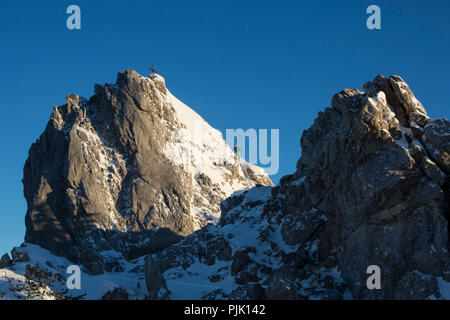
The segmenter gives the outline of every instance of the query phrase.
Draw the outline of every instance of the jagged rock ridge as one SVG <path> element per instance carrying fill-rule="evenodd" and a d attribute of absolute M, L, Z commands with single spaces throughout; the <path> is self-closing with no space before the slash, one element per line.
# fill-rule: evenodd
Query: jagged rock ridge
<path fill-rule="evenodd" d="M 147 257 L 145 269 L 149 297 L 155 299 L 424 299 L 450 299 L 449 234 L 448 223 L 449 217 L 450 124 L 447 119 L 430 119 L 423 106 L 415 97 L 406 83 L 398 76 L 385 77 L 379 76 L 364 85 L 364 91 L 346 89 L 332 97 L 332 107 L 320 112 L 313 125 L 303 133 L 301 140 L 302 154 L 295 173 L 284 177 L 276 188 L 258 187 L 222 202 L 223 211 L 219 226 L 208 226 L 180 242 Z M 382 289 L 370 290 L 366 287 L 367 268 L 372 265 L 380 266 L 382 274 Z"/>
<path fill-rule="evenodd" d="M 166 87 L 164 78 L 154 73 L 150 78 L 144 77 L 130 69 L 118 74 L 116 84 L 95 85 L 95 95 L 88 100 L 76 95 L 67 96 L 65 105 L 54 108 L 45 131 L 31 148 L 24 169 L 24 191 L 28 206 L 26 217 L 26 242 L 40 245 L 56 254 L 67 257 L 73 262 L 84 265 L 91 274 L 114 271 L 119 263 L 112 261 L 106 262 L 107 253 L 112 250 L 119 252 L 128 260 L 162 249 L 211 222 L 217 222 L 220 215 L 220 202 L 236 191 L 248 189 L 258 184 L 273 185 L 263 169 L 247 163 L 236 164 L 232 152 L 223 139 L 221 133 L 211 127 L 196 113 L 173 96 Z"/>

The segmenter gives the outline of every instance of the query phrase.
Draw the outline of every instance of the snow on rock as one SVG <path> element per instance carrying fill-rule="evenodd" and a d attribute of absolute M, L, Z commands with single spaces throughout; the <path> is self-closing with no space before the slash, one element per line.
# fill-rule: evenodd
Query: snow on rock
<path fill-rule="evenodd" d="M 224 210 L 219 226 L 210 225 L 188 237 L 184 240 L 158 253 L 152 255 L 152 265 L 146 264 L 146 274 L 158 269 L 164 280 L 161 285 L 168 290 L 167 299 L 242 299 L 283 298 L 290 289 L 278 282 L 279 278 L 291 274 L 290 269 L 285 266 L 286 258 L 295 254 L 298 250 L 297 246 L 288 244 L 284 241 L 280 226 L 272 223 L 263 214 L 264 206 L 271 202 L 272 187 L 256 187 L 247 191 L 233 195 L 223 203 Z M 301 281 L 293 279 L 288 285 L 292 288 L 291 294 L 293 298 L 308 297 L 326 298 L 329 293 L 316 290 L 320 282 L 328 278 L 338 286 L 343 286 L 342 277 L 335 267 L 328 269 L 324 267 L 311 273 Z M 307 255 L 314 255 L 317 250 L 317 244 L 310 243 Z M 159 287 L 153 288 L 151 283 L 149 290 L 159 291 Z"/>
<path fill-rule="evenodd" d="M 193 188 L 192 203 L 191 208 L 196 224 L 196 230 L 204 226 L 207 222 L 217 223 L 220 217 L 220 208 L 211 206 L 211 195 L 217 204 L 217 200 L 226 198 L 236 191 L 249 189 L 258 183 L 272 185 L 264 169 L 246 162 L 241 159 L 237 162 L 232 151 L 224 140 L 221 132 L 213 128 L 197 113 L 174 96 L 171 91 L 167 90 L 159 96 L 163 101 L 174 108 L 177 121 L 183 125 L 178 129 L 173 131 L 171 138 L 164 148 L 165 155 L 171 162 L 187 171 L 191 177 Z M 205 184 L 212 184 L 213 188 L 208 190 L 208 194 L 205 198 Z M 152 80 L 158 80 L 161 76 L 151 76 Z"/>
<path fill-rule="evenodd" d="M 49 251 L 36 245 L 26 243 L 19 247 L 13 249 L 17 253 L 25 253 L 28 258 L 24 261 L 14 261 L 12 265 L 6 268 L 0 269 L 0 300 L 31 299 L 45 300 L 66 299 L 80 299 L 95 300 L 102 299 L 107 292 L 119 287 L 128 292 L 128 299 L 144 299 L 147 295 L 143 270 L 144 259 L 142 258 L 127 262 L 120 253 L 111 251 L 102 253 L 105 257 L 113 255 L 121 260 L 114 260 L 122 265 L 122 272 L 110 272 L 99 275 L 91 275 L 81 268 L 81 289 L 68 289 L 66 281 L 73 273 L 67 273 L 68 267 L 74 264 L 65 258 L 54 255 Z"/>

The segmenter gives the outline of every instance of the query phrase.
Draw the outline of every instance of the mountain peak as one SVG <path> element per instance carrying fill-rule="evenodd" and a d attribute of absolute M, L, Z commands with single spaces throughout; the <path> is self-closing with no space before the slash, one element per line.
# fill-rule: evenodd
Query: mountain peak
<path fill-rule="evenodd" d="M 24 186 L 28 207 L 26 218 L 26 241 L 39 245 L 83 265 L 92 273 L 102 273 L 108 268 L 105 264 L 102 252 L 113 250 L 119 252 L 127 259 L 133 259 L 146 253 L 161 249 L 209 223 L 216 223 L 220 216 L 220 202 L 236 191 L 244 190 L 259 184 L 272 184 L 265 172 L 249 164 L 236 162 L 232 152 L 223 139 L 221 133 L 212 127 L 199 115 L 172 95 L 165 86 L 164 77 L 154 74 L 145 78 L 133 70 L 126 70 L 118 73 L 116 84 L 95 85 L 95 95 L 88 100 L 74 95 L 67 96 L 65 105 L 54 108 L 49 124 L 39 139 L 32 145 L 24 170 Z"/>
<path fill-rule="evenodd" d="M 65 274 L 65 268 L 72 263 L 83 264 L 83 276 L 89 279 L 84 290 L 88 298 L 124 297 L 162 299 L 450 299 L 449 221 L 450 125 L 449 120 L 430 118 L 407 84 L 398 76 L 379 76 L 364 85 L 364 91 L 346 88 L 333 96 L 330 107 L 320 112 L 312 125 L 301 136 L 302 153 L 295 172 L 282 178 L 275 188 L 262 169 L 244 162 L 237 163 L 221 135 L 193 110 L 174 97 L 159 78 L 147 78 L 128 70 L 119 74 L 117 84 L 96 86 L 96 94 L 88 100 L 69 95 L 66 105 L 54 108 L 50 121 L 40 139 L 32 146 L 24 171 L 25 196 L 28 204 L 26 243 L 0 259 L 0 289 L 7 287 L 7 296 L 24 294 L 16 289 L 36 274 Z M 381 272 L 381 290 L 368 288 L 373 270 Z M 45 288 L 39 294 L 41 298 L 51 298 L 55 293 Z"/>

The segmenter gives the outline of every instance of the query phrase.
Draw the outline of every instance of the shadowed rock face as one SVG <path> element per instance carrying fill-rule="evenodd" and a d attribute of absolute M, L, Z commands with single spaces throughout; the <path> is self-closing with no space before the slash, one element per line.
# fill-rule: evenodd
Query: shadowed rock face
<path fill-rule="evenodd" d="M 271 299 L 341 299 L 348 296 L 357 299 L 420 299 L 442 297 L 441 284 L 450 287 L 448 218 L 450 205 L 449 182 L 450 125 L 448 119 L 431 119 L 404 81 L 398 75 L 387 78 L 379 76 L 364 85 L 364 91 L 345 89 L 332 98 L 332 107 L 320 112 L 314 123 L 301 137 L 302 154 L 295 173 L 284 177 L 276 188 L 254 188 L 237 197 L 231 197 L 222 203 L 223 210 L 220 226 L 210 226 L 152 256 L 146 266 L 146 273 L 160 281 L 151 282 L 148 289 L 153 298 L 189 298 L 174 284 L 192 281 L 192 272 L 201 272 L 197 279 L 207 279 L 201 296 L 194 298 L 257 299 L 264 297 Z M 365 284 L 369 276 L 366 271 L 372 264 L 381 268 L 381 290 L 369 290 Z"/>
<path fill-rule="evenodd" d="M 301 140 L 302 156 L 297 165 L 297 172 L 280 186 L 280 191 L 286 194 L 286 200 L 282 202 L 283 212 L 294 214 L 294 220 L 303 219 L 302 211 L 314 208 L 326 216 L 326 222 L 310 230 L 311 237 L 308 241 L 318 240 L 318 265 L 329 257 L 335 259 L 345 281 L 354 296 L 358 298 L 423 298 L 438 294 L 435 277 L 445 277 L 449 280 L 448 210 L 449 206 L 448 169 L 450 138 L 450 127 L 447 119 L 429 119 L 422 105 L 414 96 L 406 83 L 399 76 L 393 76 L 388 79 L 381 76 L 364 86 L 366 94 L 353 90 L 344 90 L 333 97 L 332 108 L 320 113 L 312 127 L 304 132 Z M 383 290 L 366 290 L 366 270 L 369 265 L 377 265 L 381 268 L 383 280 Z M 434 284 L 424 287 L 425 292 L 415 285 L 415 281 L 426 281 Z M 290 182 L 302 177 L 305 181 L 294 188 Z M 421 274 L 432 276 L 427 278 Z"/>
<path fill-rule="evenodd" d="M 132 259 L 164 248 L 220 216 L 220 202 L 235 191 L 252 187 L 258 183 L 272 184 L 266 174 L 247 179 L 241 168 L 234 163 L 232 153 L 219 135 L 206 125 L 208 133 L 215 136 L 224 155 L 222 162 L 199 164 L 196 159 L 189 159 L 181 165 L 176 161 L 177 153 L 171 157 L 171 149 L 207 148 L 199 145 L 186 132 L 186 126 L 170 92 L 166 89 L 164 79 L 158 75 L 146 79 L 131 69 L 118 74 L 116 84 L 95 85 L 95 95 L 88 100 L 74 95 L 68 96 L 65 105 L 54 108 L 44 133 L 31 147 L 24 169 L 24 192 L 28 207 L 26 218 L 26 242 L 37 244 L 84 266 L 93 274 L 103 273 L 104 269 L 102 251 L 115 250 L 123 254 L 125 258 Z M 186 107 L 187 113 L 192 116 L 193 111 Z M 181 133 L 184 140 L 179 142 Z"/>

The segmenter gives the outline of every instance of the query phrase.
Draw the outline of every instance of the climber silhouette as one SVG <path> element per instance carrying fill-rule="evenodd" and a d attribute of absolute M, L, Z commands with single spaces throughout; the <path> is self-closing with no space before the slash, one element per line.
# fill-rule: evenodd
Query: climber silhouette
<path fill-rule="evenodd" d="M 240 150 L 237 145 L 236 143 L 234 147 L 235 158 L 236 162 L 240 157 Z"/>

